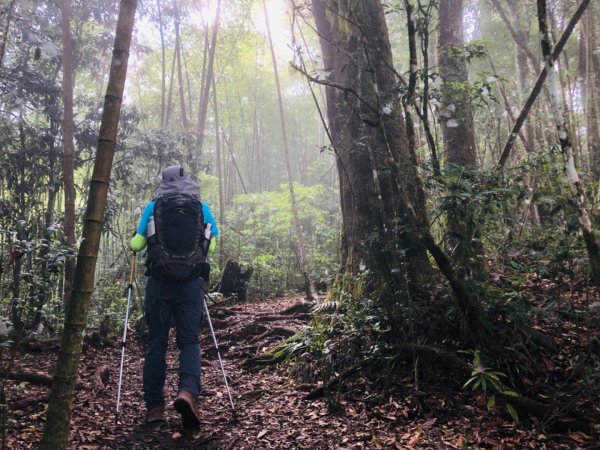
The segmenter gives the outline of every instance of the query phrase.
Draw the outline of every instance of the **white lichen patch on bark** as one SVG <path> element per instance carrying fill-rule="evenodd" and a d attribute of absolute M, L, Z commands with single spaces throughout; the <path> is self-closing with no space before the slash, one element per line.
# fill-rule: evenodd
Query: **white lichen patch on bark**
<path fill-rule="evenodd" d="M 591 234 L 593 231 L 591 220 L 588 213 L 586 209 L 579 208 L 579 221 L 581 225 L 584 230 L 585 231 Z"/>
<path fill-rule="evenodd" d="M 550 99 L 552 107 L 553 116 L 555 123 L 559 130 L 564 128 L 564 113 L 561 101 L 560 100 L 560 93 L 558 75 L 554 65 L 547 61 L 546 66 L 548 83 L 549 89 Z"/>
<path fill-rule="evenodd" d="M 565 155 L 565 169 L 567 177 L 570 183 L 574 184 L 579 182 L 579 178 L 577 170 L 576 170 L 574 158 L 571 152 L 567 151 Z"/>

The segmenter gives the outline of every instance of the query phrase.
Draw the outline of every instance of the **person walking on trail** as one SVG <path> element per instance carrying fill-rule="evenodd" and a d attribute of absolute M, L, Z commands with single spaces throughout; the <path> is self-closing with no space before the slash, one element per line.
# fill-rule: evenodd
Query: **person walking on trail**
<path fill-rule="evenodd" d="M 149 246 L 146 254 L 147 282 L 145 296 L 145 316 L 148 327 L 148 336 L 143 371 L 144 400 L 147 408 L 147 423 L 163 422 L 165 404 L 164 387 L 166 375 L 166 355 L 171 317 L 175 321 L 177 347 L 179 351 L 179 379 L 178 394 L 173 404 L 176 411 L 181 414 L 183 427 L 196 427 L 201 423 L 196 403 L 200 388 L 200 361 L 199 330 L 202 317 L 204 279 L 208 280 L 209 266 L 206 260 L 208 253 L 216 247 L 214 239 L 219 233 L 214 217 L 208 205 L 200 200 L 199 184 L 184 174 L 182 166 L 174 165 L 163 170 L 160 184 L 152 201 L 147 204 L 140 219 L 136 234 L 131 241 L 131 250 L 138 252 Z"/>

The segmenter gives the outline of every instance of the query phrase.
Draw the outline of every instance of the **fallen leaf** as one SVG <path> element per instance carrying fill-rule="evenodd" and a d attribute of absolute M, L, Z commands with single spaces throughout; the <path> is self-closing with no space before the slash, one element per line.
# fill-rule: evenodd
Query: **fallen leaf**
<path fill-rule="evenodd" d="M 582 443 L 591 439 L 591 437 L 586 434 L 582 432 L 573 432 L 569 434 L 569 438 L 581 444 Z"/>
<path fill-rule="evenodd" d="M 409 448 L 410 447 L 413 447 L 419 444 L 420 440 L 421 433 L 418 433 L 410 439 L 408 443 Z"/>
<path fill-rule="evenodd" d="M 260 439 L 265 436 L 268 432 L 268 430 L 264 429 L 257 435 L 257 439 Z"/>

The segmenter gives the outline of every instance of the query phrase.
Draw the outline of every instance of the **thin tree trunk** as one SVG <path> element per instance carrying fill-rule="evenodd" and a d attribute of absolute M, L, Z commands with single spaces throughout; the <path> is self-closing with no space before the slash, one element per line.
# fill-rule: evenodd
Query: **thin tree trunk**
<path fill-rule="evenodd" d="M 176 51 L 173 52 L 172 63 L 170 73 L 169 86 L 167 103 L 166 108 L 165 127 L 169 126 L 171 116 L 172 108 L 172 99 L 174 82 L 175 78 L 176 56 Z M 179 44 L 176 34 L 175 48 L 177 48 Z"/>
<path fill-rule="evenodd" d="M 282 133 L 284 154 L 288 178 L 288 182 L 293 219 L 296 235 L 298 256 L 306 294 L 307 300 L 312 301 L 317 301 L 317 295 L 310 280 L 308 262 L 306 258 L 304 237 L 299 217 L 297 204 L 294 187 L 290 158 L 290 154 L 286 127 L 285 114 L 277 65 L 270 28 L 268 14 L 265 0 L 263 0 L 263 6 L 266 26 L 272 59 L 273 69 L 276 84 L 278 100 L 280 124 Z"/>
<path fill-rule="evenodd" d="M 599 59 L 595 53 L 597 48 L 593 10 L 593 5 L 591 5 L 582 24 L 582 31 L 580 37 L 580 66 L 579 71 L 583 103 L 586 120 L 587 138 L 587 147 L 591 176 L 593 181 L 600 181 L 600 90 L 598 86 L 600 82 L 600 68 Z"/>
<path fill-rule="evenodd" d="M 6 44 L 8 40 L 13 11 L 14 6 L 17 0 L 11 0 L 7 11 L 5 27 L 4 26 L 2 41 L 0 45 L 0 67 L 1 69 L 6 49 Z"/>
<path fill-rule="evenodd" d="M 210 90 L 212 83 L 212 79 L 214 75 L 214 62 L 216 50 L 221 8 L 221 0 L 217 0 L 217 7 L 215 19 L 212 30 L 211 43 L 209 50 L 207 69 L 201 96 L 202 101 L 199 106 L 197 130 L 198 136 L 198 141 L 197 158 L 200 160 L 203 150 L 204 137 L 206 122 L 209 101 L 210 99 Z"/>
<path fill-rule="evenodd" d="M 252 119 L 253 123 L 252 140 L 252 170 L 254 174 L 254 186 L 253 191 L 262 192 L 264 188 L 263 177 L 264 172 L 262 169 L 260 130 L 260 124 L 258 116 L 257 107 L 256 95 L 254 95 Z"/>
<path fill-rule="evenodd" d="M 12 297 L 11 300 L 11 316 L 14 329 L 14 336 L 18 339 L 22 336 L 25 326 L 22 313 L 23 309 L 24 301 L 21 297 L 21 279 L 23 264 L 23 256 L 26 252 L 20 247 L 20 243 L 28 239 L 29 235 L 28 229 L 24 227 L 18 227 L 16 237 L 17 243 L 13 244 L 11 251 L 11 256 L 10 260 L 13 264 L 11 288 Z M 24 125 L 23 108 L 21 107 L 19 111 L 19 139 L 21 152 L 16 159 L 17 166 L 14 177 L 14 197 L 16 201 L 19 221 L 23 223 L 27 223 L 27 210 L 25 179 L 25 169 L 26 139 Z"/>
<path fill-rule="evenodd" d="M 47 244 L 50 244 L 52 237 L 51 227 L 56 204 L 56 199 L 60 190 L 61 183 L 58 179 L 56 171 L 57 150 L 53 139 L 49 144 L 48 161 L 48 187 L 46 207 L 44 213 L 44 218 L 41 233 Z M 52 290 L 47 288 L 42 288 L 40 292 L 34 297 L 39 297 L 35 306 L 34 318 L 31 330 L 37 330 L 43 318 L 43 308 L 52 296 Z M 41 276 L 45 283 L 49 283 L 51 276 L 48 269 L 49 261 L 47 257 L 50 251 L 50 245 L 44 245 L 40 248 L 39 255 L 41 262 Z M 59 124 L 52 120 L 50 122 L 50 129 L 53 134 L 58 134 Z M 40 204 L 42 203 L 40 198 Z"/>
<path fill-rule="evenodd" d="M 202 59 L 202 68 L 200 81 L 199 92 L 198 114 L 200 114 L 201 105 L 202 105 L 204 101 L 203 97 L 205 80 L 206 79 L 207 63 L 210 45 L 210 40 L 208 27 L 205 27 L 204 34 L 204 43 Z"/>
<path fill-rule="evenodd" d="M 429 121 L 429 117 L 428 113 L 430 105 L 429 100 L 429 22 L 433 8 L 436 6 L 436 2 L 428 2 L 426 10 L 418 0 L 418 7 L 422 16 L 426 18 L 423 28 L 420 33 L 420 47 L 423 60 L 423 66 L 422 70 L 427 75 L 423 77 L 423 91 L 422 96 L 421 111 L 415 106 L 416 111 L 420 118 L 425 130 L 427 140 L 431 155 L 433 172 L 438 177 L 441 173 L 439 158 L 437 151 L 436 142 L 433 135 Z"/>
<path fill-rule="evenodd" d="M 177 70 L 178 83 L 178 87 L 180 106 L 182 118 L 182 124 L 184 131 L 187 131 L 189 126 L 188 124 L 187 115 L 184 92 L 184 82 L 182 73 L 181 54 L 181 43 L 179 10 L 177 5 L 177 9 L 175 22 L 176 44 L 175 51 Z"/>
<path fill-rule="evenodd" d="M 164 34 L 164 30 L 162 14 L 162 10 L 160 0 L 156 0 L 157 2 L 157 6 L 159 26 L 159 30 L 161 45 L 161 99 L 160 122 L 160 126 L 162 129 L 165 125 L 165 113 L 166 79 L 166 48 Z"/>
<path fill-rule="evenodd" d="M 585 191 L 576 168 L 572 149 L 570 133 L 566 125 L 565 115 L 560 90 L 560 81 L 557 70 L 556 61 L 551 52 L 551 40 L 548 26 L 545 0 L 537 0 L 538 16 L 539 27 L 541 36 L 541 46 L 546 68 L 550 93 L 550 98 L 554 120 L 557 131 L 567 177 L 570 184 L 574 203 L 577 208 L 581 230 L 588 253 L 592 279 L 597 288 L 600 289 L 600 246 L 594 234 L 593 226 L 586 206 Z"/>
<path fill-rule="evenodd" d="M 216 161 L 219 193 L 219 223 L 224 224 L 224 213 L 225 207 L 224 202 L 223 181 L 222 158 L 220 131 L 219 110 L 218 105 L 216 85 L 213 80 L 213 93 L 215 120 Z M 219 250 L 219 267 L 224 267 L 224 253 L 223 238 L 221 235 Z"/>
<path fill-rule="evenodd" d="M 50 397 L 43 434 L 39 448 L 43 450 L 68 448 L 69 428 L 72 412 L 74 389 L 82 347 L 83 334 L 86 326 L 90 301 L 94 288 L 94 276 L 103 223 L 117 134 L 117 130 L 128 63 L 129 52 L 137 2 L 136 0 L 121 0 L 120 4 L 112 59 L 99 134 L 97 151 L 89 191 L 82 236 L 82 241 L 78 253 L 72 299 L 66 312 L 64 329 L 53 378 L 53 385 Z"/>
<path fill-rule="evenodd" d="M 61 22 L 63 53 L 62 57 L 63 81 L 62 97 L 64 110 L 62 127 L 63 161 L 64 209 L 64 230 L 67 245 L 71 247 L 76 245 L 75 232 L 75 200 L 76 196 L 74 182 L 74 124 L 73 101 L 74 82 L 73 43 L 70 28 L 71 9 L 70 0 L 62 0 L 60 4 L 61 10 Z M 75 258 L 73 254 L 68 254 L 65 261 L 65 287 L 64 304 L 66 309 L 70 301 L 75 267 Z"/>
<path fill-rule="evenodd" d="M 188 113 L 191 121 L 192 120 L 193 110 L 192 92 L 189 73 L 187 65 L 187 61 L 185 57 L 185 53 L 180 50 L 181 56 L 183 63 L 184 76 L 186 83 L 187 90 L 188 106 Z"/>
<path fill-rule="evenodd" d="M 248 189 L 243 177 L 235 155 L 233 139 L 234 133 L 233 127 L 235 122 L 231 116 L 231 109 L 229 109 L 229 126 L 230 124 L 229 140 L 224 133 L 223 136 L 224 136 L 223 140 L 227 148 L 232 160 L 232 162 L 236 171 L 237 177 L 241 185 L 244 194 L 248 194 Z M 241 123 L 241 124 L 237 126 L 242 128 L 242 132 L 245 146 L 247 144 L 245 136 L 244 127 L 244 121 L 242 120 Z M 225 91 L 225 102 L 227 105 L 231 104 L 227 95 L 227 91 Z M 213 89 L 216 87 L 213 81 Z M 240 109 L 242 106 L 240 100 Z M 242 119 L 244 114 L 241 114 Z"/>
<path fill-rule="evenodd" d="M 404 3 L 407 19 L 407 24 L 409 51 L 409 81 L 406 93 L 403 100 L 405 111 L 405 118 L 409 151 L 413 159 L 413 163 L 418 166 L 416 158 L 416 140 L 414 124 L 409 107 L 413 104 L 416 89 L 418 64 L 416 48 L 416 29 L 414 21 L 412 17 L 413 8 L 409 1 L 405 0 Z"/>

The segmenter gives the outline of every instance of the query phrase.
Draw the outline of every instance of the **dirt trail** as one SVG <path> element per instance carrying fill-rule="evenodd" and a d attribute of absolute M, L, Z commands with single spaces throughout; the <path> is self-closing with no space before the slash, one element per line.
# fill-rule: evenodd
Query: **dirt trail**
<path fill-rule="evenodd" d="M 171 406 L 177 387 L 177 354 L 173 329 L 169 346 L 166 391 L 167 407 L 165 423 L 159 426 L 146 426 L 142 389 L 143 342 L 132 332 L 126 355 L 126 374 L 123 386 L 122 409 L 119 422 L 115 424 L 115 407 L 120 349 L 116 341 L 100 347 L 87 346 L 83 354 L 78 387 L 75 398 L 71 431 L 73 448 L 85 450 L 108 449 L 396 449 L 414 448 L 425 449 L 495 448 L 593 448 L 586 446 L 594 439 L 584 434 L 555 435 L 545 434 L 530 425 L 521 426 L 498 414 L 488 414 L 484 406 L 459 388 L 461 380 L 443 379 L 428 380 L 425 393 L 416 389 L 411 377 L 405 377 L 402 385 L 384 399 L 369 391 L 368 385 L 359 379 L 347 386 L 336 413 L 330 412 L 323 400 L 306 401 L 307 391 L 315 387 L 294 383 L 289 367 L 271 368 L 258 372 L 248 372 L 242 369 L 244 362 L 295 332 L 307 323 L 309 315 L 299 296 L 262 302 L 210 305 L 211 315 L 236 405 L 237 415 L 232 414 L 208 327 L 204 326 L 202 332 L 202 394 L 198 404 L 203 419 L 200 430 L 190 431 L 182 429 L 180 419 Z M 9 414 L 7 424 L 7 449 L 37 448 L 42 429 L 49 389 L 45 385 L 8 381 L 6 392 Z M 55 360 L 56 344 L 30 352 L 17 354 L 13 369 L 45 374 L 50 374 Z"/>
<path fill-rule="evenodd" d="M 209 305 L 213 324 L 233 394 L 237 415 L 232 415 L 209 329 L 205 320 L 202 331 L 202 392 L 199 402 L 203 420 L 199 431 L 183 430 L 178 414 L 171 407 L 177 388 L 177 353 L 174 334 L 172 329 L 167 359 L 166 408 L 166 423 L 152 427 L 145 424 L 145 410 L 142 397 L 143 338 L 130 333 L 126 357 L 126 371 L 123 384 L 121 411 L 119 422 L 115 423 L 115 406 L 120 350 L 117 344 L 99 348 L 88 347 L 84 350 L 80 380 L 83 387 L 76 392 L 72 424 L 72 445 L 79 449 L 98 449 L 199 448 L 204 449 L 249 448 L 320 448 L 326 434 L 335 434 L 334 429 L 305 432 L 299 424 L 317 417 L 323 405 L 302 401 L 304 393 L 295 391 L 287 377 L 273 370 L 250 374 L 240 369 L 246 360 L 291 335 L 308 321 L 309 315 L 299 296 L 266 302 L 220 305 Z M 8 421 L 8 448 L 35 448 L 41 431 L 48 387 L 10 383 L 7 388 L 8 403 L 14 417 Z M 35 373 L 51 373 L 56 345 L 47 351 L 19 354 L 14 364 Z"/>

